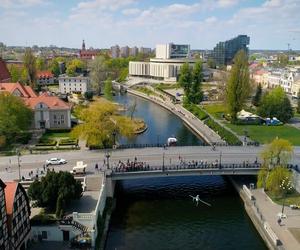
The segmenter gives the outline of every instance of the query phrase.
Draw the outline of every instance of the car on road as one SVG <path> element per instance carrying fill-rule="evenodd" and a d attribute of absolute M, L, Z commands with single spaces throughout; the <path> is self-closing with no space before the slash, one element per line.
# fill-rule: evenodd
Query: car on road
<path fill-rule="evenodd" d="M 46 161 L 46 165 L 60 165 L 65 164 L 68 162 L 64 159 L 56 158 L 51 158 L 47 160 Z"/>

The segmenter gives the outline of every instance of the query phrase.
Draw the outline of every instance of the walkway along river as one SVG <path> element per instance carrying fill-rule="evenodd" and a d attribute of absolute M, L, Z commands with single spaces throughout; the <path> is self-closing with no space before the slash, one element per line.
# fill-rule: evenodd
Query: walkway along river
<path fill-rule="evenodd" d="M 242 201 L 228 182 L 219 176 L 199 176 L 197 177 L 175 177 L 122 181 L 118 183 L 115 194 L 117 205 L 113 214 L 106 244 L 106 250 L 140 250 L 160 250 L 172 249 L 176 250 L 210 249 L 266 249 L 264 243 L 258 234 L 244 210 Z M 132 143 L 155 143 L 164 141 L 171 136 L 176 136 L 180 144 L 192 144 L 196 145 L 202 141 L 189 131 L 177 117 L 160 107 L 137 97 L 137 111 L 135 116 L 145 119 L 149 127 L 146 133 L 133 139 Z M 212 204 L 212 208 L 202 204 L 196 205 L 188 195 L 198 195 L 204 200 Z M 115 97 L 119 102 L 129 104 L 134 97 L 125 95 Z"/>

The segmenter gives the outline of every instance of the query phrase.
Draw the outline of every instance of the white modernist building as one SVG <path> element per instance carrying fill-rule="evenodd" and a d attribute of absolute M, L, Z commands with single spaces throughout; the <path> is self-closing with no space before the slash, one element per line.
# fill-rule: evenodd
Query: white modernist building
<path fill-rule="evenodd" d="M 180 69 L 183 64 L 187 62 L 192 65 L 195 63 L 195 59 L 190 58 L 190 45 L 178 45 L 171 43 L 168 44 L 156 45 L 156 57 L 151 59 L 150 58 L 150 62 L 129 62 L 129 76 L 147 77 L 162 80 L 168 82 L 176 82 Z"/>
<path fill-rule="evenodd" d="M 66 75 L 62 75 L 58 77 L 59 83 L 59 92 L 64 94 L 81 93 L 82 95 L 86 92 L 90 91 L 91 89 L 91 83 L 89 77 L 81 76 L 77 76 L 71 77 Z"/>

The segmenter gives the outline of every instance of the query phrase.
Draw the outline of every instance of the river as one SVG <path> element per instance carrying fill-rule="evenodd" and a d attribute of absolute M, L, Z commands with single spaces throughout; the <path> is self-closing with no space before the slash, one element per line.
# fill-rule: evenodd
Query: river
<path fill-rule="evenodd" d="M 117 186 L 115 194 L 117 205 L 112 217 L 106 244 L 106 250 L 169 250 L 218 249 L 222 250 L 243 249 L 267 249 L 243 208 L 243 204 L 236 192 L 226 179 L 219 176 L 199 176 L 195 177 L 173 177 L 137 180 L 120 181 Z M 174 134 L 180 142 L 200 144 L 200 140 L 174 115 L 153 103 L 137 98 L 137 110 L 136 115 L 146 120 L 149 127 L 146 133 L 134 139 L 134 143 L 156 143 L 158 134 L 161 141 Z M 199 194 L 201 199 L 211 204 L 211 208 L 202 203 L 195 204 L 190 196 L 194 196 Z M 126 96 L 116 96 L 115 99 L 122 103 L 130 103 L 134 97 L 125 95 Z"/>

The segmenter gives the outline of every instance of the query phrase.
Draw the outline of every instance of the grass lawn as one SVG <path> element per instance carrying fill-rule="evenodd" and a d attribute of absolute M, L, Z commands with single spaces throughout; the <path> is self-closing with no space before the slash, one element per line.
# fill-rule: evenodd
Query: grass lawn
<path fill-rule="evenodd" d="M 296 113 L 295 111 L 294 116 L 295 117 L 300 118 L 300 113 Z"/>
<path fill-rule="evenodd" d="M 270 198 L 276 203 L 280 205 L 282 205 L 284 200 L 284 204 L 287 205 L 300 205 L 300 195 L 299 193 L 295 191 L 294 193 L 290 194 L 287 195 L 285 200 L 285 202 L 283 197 L 278 197 L 272 196 L 268 191 L 267 193 Z"/>
<path fill-rule="evenodd" d="M 47 131 L 49 132 L 44 133 L 41 139 L 55 139 L 70 138 L 70 132 L 51 132 Z"/>
<path fill-rule="evenodd" d="M 227 109 L 225 105 L 223 104 L 209 104 L 207 105 L 203 105 L 203 108 L 214 117 L 218 119 L 223 119 L 222 117 L 223 113 L 224 115 L 227 113 Z"/>
<path fill-rule="evenodd" d="M 250 138 L 263 144 L 268 143 L 269 143 L 276 137 L 288 140 L 294 145 L 300 146 L 300 130 L 293 127 L 287 125 L 277 126 L 252 125 L 236 125 L 227 123 L 229 124 L 225 124 L 239 135 L 244 135 L 244 131 L 246 130 Z"/>

